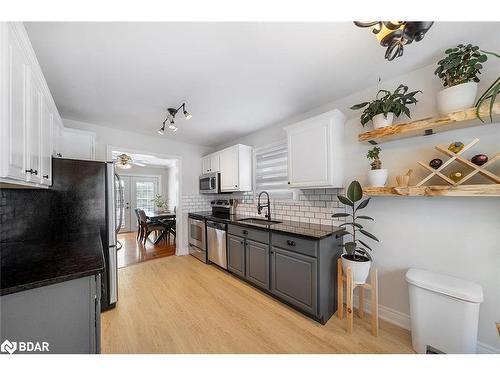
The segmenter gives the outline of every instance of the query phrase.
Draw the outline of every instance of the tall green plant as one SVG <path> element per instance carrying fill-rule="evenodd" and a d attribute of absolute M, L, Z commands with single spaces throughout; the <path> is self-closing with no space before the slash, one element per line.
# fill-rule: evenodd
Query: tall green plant
<path fill-rule="evenodd" d="M 377 92 L 376 99 L 370 102 L 365 102 L 354 105 L 349 109 L 356 110 L 366 107 L 363 112 L 360 119 L 363 126 L 371 120 L 375 116 L 379 114 L 384 114 L 385 118 L 389 112 L 392 112 L 397 118 L 403 113 L 410 117 L 410 111 L 408 107 L 409 104 L 415 104 L 419 101 L 415 98 L 415 94 L 423 92 L 419 90 L 410 92 L 408 86 L 400 84 L 394 92 L 382 89 Z"/>
<path fill-rule="evenodd" d="M 358 238 L 361 234 L 375 241 L 380 242 L 375 236 L 364 229 L 363 225 L 359 224 L 358 220 L 375 220 L 371 217 L 358 214 L 358 211 L 362 210 L 368 205 L 370 198 L 360 201 L 363 197 L 362 187 L 358 181 L 352 181 L 347 190 L 347 196 L 338 195 L 338 200 L 351 210 L 351 213 L 336 213 L 331 216 L 334 218 L 351 218 L 351 222 L 347 222 L 339 225 L 345 227 L 351 227 L 351 232 L 347 231 L 352 237 L 352 241 L 347 242 L 343 245 L 345 252 L 353 258 L 352 260 L 362 261 L 364 257 L 373 260 L 369 252 L 374 250 L 365 242 Z"/>
<path fill-rule="evenodd" d="M 488 109 L 490 121 L 493 122 L 493 107 L 498 96 L 500 91 L 500 77 L 498 77 L 479 98 L 476 104 L 476 114 L 479 119 L 484 122 L 480 115 L 480 109 L 481 105 L 489 100 L 489 111 Z M 480 50 L 485 54 L 486 54 L 500 58 L 500 57 L 497 53 Z"/>

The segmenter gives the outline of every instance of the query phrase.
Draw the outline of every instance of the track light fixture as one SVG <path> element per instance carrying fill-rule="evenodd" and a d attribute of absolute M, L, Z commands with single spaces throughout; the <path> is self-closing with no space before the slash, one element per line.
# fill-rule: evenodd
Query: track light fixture
<path fill-rule="evenodd" d="M 178 129 L 176 125 L 175 124 L 175 116 L 182 107 L 184 118 L 185 116 L 185 120 L 188 120 L 192 118 L 192 115 L 187 111 L 185 107 L 185 103 L 184 103 L 176 109 L 174 108 L 169 108 L 167 109 L 168 113 L 169 113 L 165 119 L 162 124 L 162 126 L 158 131 L 159 134 L 162 135 L 165 133 L 165 127 L 167 122 L 169 122 L 168 129 L 172 131 L 172 132 L 176 132 Z"/>
<path fill-rule="evenodd" d="M 410 44 L 414 40 L 418 42 L 423 39 L 426 33 L 434 23 L 431 21 L 376 21 L 366 22 L 354 21 L 355 26 L 366 28 L 370 26 L 381 46 L 387 47 L 385 58 L 390 61 L 403 55 L 404 45 Z"/>

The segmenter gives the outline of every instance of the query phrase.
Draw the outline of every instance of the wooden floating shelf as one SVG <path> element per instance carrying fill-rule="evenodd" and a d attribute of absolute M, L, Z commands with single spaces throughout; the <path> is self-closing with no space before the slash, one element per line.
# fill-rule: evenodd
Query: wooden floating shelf
<path fill-rule="evenodd" d="M 364 187 L 363 192 L 369 196 L 426 196 L 430 197 L 441 196 L 466 197 L 479 196 L 500 197 L 500 184 L 480 184 L 476 185 L 469 185 L 447 186 L 443 185 L 429 186 L 392 187 Z"/>
<path fill-rule="evenodd" d="M 433 118 L 427 118 L 405 123 L 377 129 L 359 134 L 357 139 L 361 142 L 368 143 L 373 145 L 400 139 L 418 136 L 424 136 L 442 132 L 476 126 L 484 124 L 478 118 L 476 114 L 476 108 L 471 108 L 467 110 L 456 112 L 446 116 Z M 496 102 L 493 107 L 493 122 L 500 120 L 500 103 Z M 482 117 L 487 125 L 490 121 L 487 106 L 482 106 L 480 112 Z"/>

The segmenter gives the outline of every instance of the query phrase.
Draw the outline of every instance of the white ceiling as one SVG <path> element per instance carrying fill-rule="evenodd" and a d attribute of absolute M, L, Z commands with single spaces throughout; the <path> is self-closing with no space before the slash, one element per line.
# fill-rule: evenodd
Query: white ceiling
<path fill-rule="evenodd" d="M 384 49 L 378 45 L 370 30 L 357 28 L 351 22 L 311 23 L 64 23 L 38 22 L 25 25 L 49 86 L 62 117 L 159 136 L 157 131 L 166 115 L 166 108 L 179 105 L 185 100 L 193 118 L 187 122 L 179 115 L 177 133 L 164 136 L 195 144 L 214 146 L 280 121 L 375 84 L 379 76 L 387 79 L 432 63 L 446 47 L 461 42 L 479 43 L 484 39 L 500 34 L 500 23 L 435 23 L 423 41 L 407 46 L 403 57 L 390 62 L 384 60 Z"/>

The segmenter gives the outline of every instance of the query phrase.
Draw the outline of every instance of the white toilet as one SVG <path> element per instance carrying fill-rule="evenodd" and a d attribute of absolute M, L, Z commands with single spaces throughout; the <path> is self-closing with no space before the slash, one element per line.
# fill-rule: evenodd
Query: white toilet
<path fill-rule="evenodd" d="M 418 353 L 476 353 L 479 312 L 480 304 L 483 300 L 483 292 L 481 286 L 475 283 L 449 276 L 418 269 L 409 269 L 405 276 L 409 286 L 411 329 L 412 343 L 414 350 Z"/>

